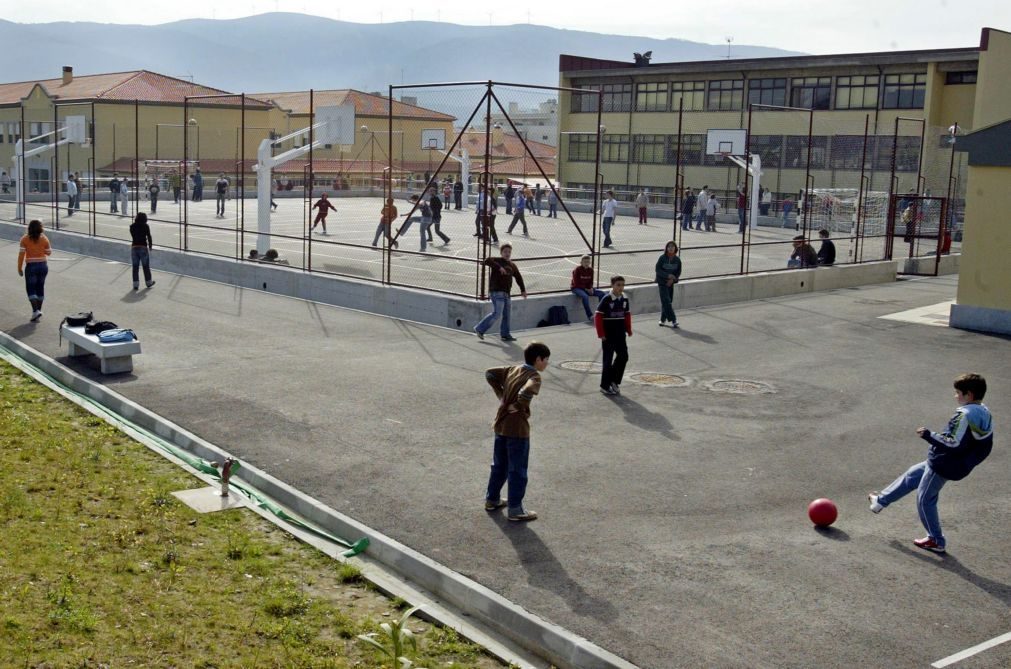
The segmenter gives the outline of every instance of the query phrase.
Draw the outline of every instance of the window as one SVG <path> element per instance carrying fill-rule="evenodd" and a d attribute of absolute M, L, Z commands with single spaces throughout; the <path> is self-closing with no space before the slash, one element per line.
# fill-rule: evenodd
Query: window
<path fill-rule="evenodd" d="M 765 78 L 749 80 L 748 101 L 749 105 L 756 104 L 774 106 L 784 106 L 786 103 L 786 78 Z"/>
<path fill-rule="evenodd" d="M 632 98 L 632 83 L 625 84 L 605 84 L 601 86 L 603 97 L 602 102 L 603 108 L 603 112 L 627 112 L 631 110 Z"/>
<path fill-rule="evenodd" d="M 702 165 L 703 144 L 705 136 L 700 134 L 692 134 L 690 135 L 682 135 L 680 148 L 681 154 L 680 159 L 682 165 Z M 671 164 L 676 164 L 678 155 L 678 135 L 673 135 L 670 138 L 667 163 Z"/>
<path fill-rule="evenodd" d="M 633 152 L 633 162 L 645 164 L 664 164 L 666 160 L 667 135 L 634 135 Z"/>
<path fill-rule="evenodd" d="M 672 111 L 679 110 L 680 100 L 683 100 L 683 111 L 703 111 L 705 108 L 705 81 L 689 81 L 685 82 L 672 82 L 670 85 L 670 107 Z"/>
<path fill-rule="evenodd" d="M 836 81 L 836 94 L 835 109 L 873 109 L 877 107 L 878 101 L 878 92 L 880 80 L 879 76 L 861 76 L 854 76 L 838 77 Z"/>
<path fill-rule="evenodd" d="M 623 135 L 613 134 L 615 135 L 603 135 L 601 145 L 601 162 L 628 162 L 629 138 L 627 134 Z"/>
<path fill-rule="evenodd" d="M 908 109 L 923 108 L 924 104 L 926 83 L 926 74 L 896 74 L 892 75 L 885 75 L 884 90 L 882 104 L 882 109 Z"/>
<path fill-rule="evenodd" d="M 709 88 L 707 108 L 711 111 L 729 111 L 742 109 L 743 103 L 743 80 L 718 80 L 709 82 Z"/>
<path fill-rule="evenodd" d="M 959 71 L 955 72 L 946 72 L 945 84 L 949 85 L 966 84 L 973 84 L 977 83 L 977 71 Z"/>
<path fill-rule="evenodd" d="M 575 134 L 568 136 L 569 140 L 569 147 L 568 160 L 574 162 L 596 162 L 596 142 L 597 138 L 596 134 Z"/>
<path fill-rule="evenodd" d="M 35 145 L 43 145 L 53 142 L 50 137 L 39 137 L 42 135 L 52 132 L 52 123 L 44 122 L 30 122 L 29 129 L 31 138 L 38 138 L 28 143 Z"/>
<path fill-rule="evenodd" d="M 808 136 L 786 136 L 785 149 L 785 161 L 782 167 L 800 169 L 808 169 Z M 826 165 L 828 136 L 812 136 L 810 150 L 810 169 L 824 169 Z"/>
<path fill-rule="evenodd" d="M 598 92 L 601 88 L 596 85 L 579 85 L 574 87 L 588 92 L 585 93 L 581 92 L 571 92 L 571 105 L 570 109 L 571 113 L 597 113 L 599 97 Z"/>
<path fill-rule="evenodd" d="M 784 136 L 780 135 L 752 135 L 750 138 L 750 149 L 751 153 L 759 155 L 763 167 L 779 167 L 782 161 L 783 143 Z"/>
<path fill-rule="evenodd" d="M 668 84 L 665 82 L 653 83 L 641 83 L 637 85 L 636 94 L 636 104 L 635 109 L 639 112 L 654 112 L 667 110 L 668 92 Z"/>
<path fill-rule="evenodd" d="M 861 166 L 861 161 L 864 155 L 864 135 L 838 135 L 831 138 L 830 168 L 835 169 L 860 170 Z M 873 154 L 873 137 L 868 137 L 867 156 L 869 159 Z"/>
<path fill-rule="evenodd" d="M 920 156 L 920 136 L 900 136 L 896 138 L 891 136 L 877 136 L 877 150 L 875 154 L 875 169 L 890 170 L 893 150 L 895 154 L 895 167 L 897 172 L 915 172 L 919 170 Z"/>
<path fill-rule="evenodd" d="M 809 109 L 824 110 L 830 109 L 831 87 L 831 77 L 807 77 L 793 79 L 791 89 L 791 106 Z"/>

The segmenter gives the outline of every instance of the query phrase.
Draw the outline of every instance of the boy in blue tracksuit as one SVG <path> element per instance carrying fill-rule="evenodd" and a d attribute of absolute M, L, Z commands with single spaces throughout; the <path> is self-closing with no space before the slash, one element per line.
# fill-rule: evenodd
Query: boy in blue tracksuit
<path fill-rule="evenodd" d="M 986 380 L 978 374 L 963 374 L 954 380 L 955 396 L 959 406 L 944 433 L 933 432 L 924 427 L 917 428 L 917 434 L 930 444 L 927 460 L 913 466 L 881 492 L 869 493 L 870 511 L 877 513 L 913 490 L 917 491 L 917 507 L 921 521 L 928 533 L 927 537 L 913 541 L 917 547 L 937 553 L 946 553 L 946 541 L 941 529 L 937 506 L 940 490 L 947 482 L 963 479 L 991 453 L 993 441 L 992 418 L 989 409 L 981 403 L 986 391 Z"/>

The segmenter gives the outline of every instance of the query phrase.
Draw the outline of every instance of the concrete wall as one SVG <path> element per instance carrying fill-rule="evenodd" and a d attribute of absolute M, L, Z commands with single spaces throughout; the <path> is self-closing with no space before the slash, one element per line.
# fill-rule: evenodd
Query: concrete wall
<path fill-rule="evenodd" d="M 1008 251 L 1011 247 L 1011 232 L 1007 220 L 1007 213 L 1011 208 L 1011 167 L 982 167 L 969 165 L 968 172 L 964 235 L 956 305 L 951 309 L 950 326 L 959 328 L 1007 334 L 1011 334 L 1011 267 L 1008 261 Z M 977 129 L 1011 118 L 1011 33 L 984 28 L 983 40 L 985 48 L 980 51 L 980 58 L 973 125 Z"/>
<path fill-rule="evenodd" d="M 931 257 L 922 257 L 901 259 L 898 261 L 901 272 L 907 274 L 915 274 L 928 275 L 933 273 L 935 269 L 935 259 L 932 255 Z M 947 255 L 942 255 L 936 266 L 938 275 L 945 275 L 958 274 L 961 263 L 961 254 L 951 254 Z"/>
<path fill-rule="evenodd" d="M 152 260 L 155 272 L 165 271 L 387 316 L 461 330 L 470 330 L 490 308 L 489 302 L 393 286 L 388 286 L 341 277 L 312 274 L 289 267 L 192 254 L 166 249 L 157 249 Z M 681 309 L 893 281 L 896 275 L 896 262 L 885 261 L 863 264 L 754 274 L 742 276 L 687 281 L 675 286 L 675 309 Z M 550 306 L 566 306 L 571 322 L 583 320 L 582 304 L 576 296 L 565 293 L 513 299 L 511 318 L 514 330 L 533 328 L 545 317 Z M 96 238 L 48 229 L 47 234 L 56 250 L 129 263 L 129 244 L 120 241 Z M 655 313 L 661 311 L 657 287 L 648 285 L 627 288 L 634 314 Z M 16 240 L 23 234 L 24 226 L 0 221 L 0 238 Z"/>

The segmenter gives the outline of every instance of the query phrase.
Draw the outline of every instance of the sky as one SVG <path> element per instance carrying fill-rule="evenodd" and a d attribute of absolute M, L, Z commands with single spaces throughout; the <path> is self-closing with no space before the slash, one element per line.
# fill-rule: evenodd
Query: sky
<path fill-rule="evenodd" d="M 298 12 L 352 22 L 373 23 L 416 20 L 441 21 L 473 25 L 529 23 L 567 29 L 658 38 L 676 38 L 715 44 L 735 43 L 768 46 L 817 54 L 977 46 L 982 26 L 1011 31 L 1011 0 L 810 0 L 804 4 L 793 0 L 708 0 L 704 3 L 674 3 L 669 0 L 638 0 L 634 12 L 615 11 L 621 3 L 598 3 L 604 9 L 587 11 L 586 0 L 543 0 L 536 2 L 479 3 L 472 0 L 443 0 L 420 7 L 416 0 L 377 0 L 366 3 L 336 3 L 332 0 L 302 1 L 269 0 L 208 3 L 204 0 L 179 0 L 131 5 L 125 13 L 122 1 L 95 0 L 68 3 L 64 0 L 34 0 L 30 2 L 7 2 L 2 19 L 24 23 L 67 21 L 158 24 L 189 18 L 234 18 L 276 11 Z"/>

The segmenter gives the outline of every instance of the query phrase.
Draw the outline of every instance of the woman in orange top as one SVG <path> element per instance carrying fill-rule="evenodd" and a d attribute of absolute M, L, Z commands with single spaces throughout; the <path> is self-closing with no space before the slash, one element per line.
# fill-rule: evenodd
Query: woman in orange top
<path fill-rule="evenodd" d="M 37 322 L 42 316 L 41 308 L 44 298 L 44 285 L 48 271 L 47 258 L 51 253 L 50 241 L 43 233 L 42 223 L 38 220 L 33 220 L 29 223 L 27 234 L 21 238 L 18 259 L 18 274 L 25 277 L 27 294 L 33 310 L 31 322 Z"/>

